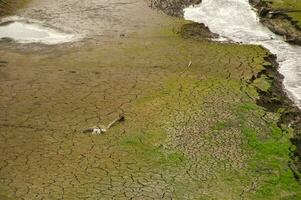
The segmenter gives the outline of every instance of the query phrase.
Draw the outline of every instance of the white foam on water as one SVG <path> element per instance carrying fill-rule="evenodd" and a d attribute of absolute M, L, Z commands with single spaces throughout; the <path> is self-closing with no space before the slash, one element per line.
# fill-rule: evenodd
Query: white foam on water
<path fill-rule="evenodd" d="M 247 0 L 203 0 L 200 5 L 184 9 L 184 15 L 185 19 L 206 24 L 212 32 L 219 34 L 223 38 L 228 38 L 236 42 L 240 42 L 246 44 L 255 44 L 262 45 L 273 53 L 277 55 L 277 59 L 280 69 L 279 68 L 280 73 L 284 75 L 284 85 L 288 95 L 292 98 L 297 105 L 301 108 L 301 47 L 288 44 L 280 37 L 271 32 L 270 30 L 261 24 L 255 12 L 252 8 Z"/>
<path fill-rule="evenodd" d="M 15 16 L 11 17 L 8 17 L 1 20 L 0 27 L 0 39 L 6 38 L 10 38 L 19 43 L 41 43 L 49 45 L 59 44 L 61 43 L 72 42 L 77 40 L 81 37 L 75 35 L 62 32 L 43 25 L 42 23 L 34 20 L 30 20 Z"/>

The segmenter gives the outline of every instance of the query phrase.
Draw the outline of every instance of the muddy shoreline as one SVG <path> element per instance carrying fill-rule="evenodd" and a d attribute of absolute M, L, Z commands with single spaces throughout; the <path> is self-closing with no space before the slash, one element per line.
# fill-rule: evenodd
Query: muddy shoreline
<path fill-rule="evenodd" d="M 276 113 L 280 110 L 282 110 L 278 124 L 279 128 L 283 129 L 283 127 L 294 129 L 294 137 L 290 139 L 292 143 L 296 148 L 291 148 L 291 162 L 289 165 L 294 174 L 296 179 L 300 181 L 301 175 L 301 111 L 288 96 L 285 91 L 283 84 L 284 77 L 279 72 L 279 65 L 276 60 L 276 56 L 270 55 L 265 59 L 273 65 L 269 66 L 264 66 L 265 70 L 258 74 L 258 78 L 264 74 L 271 82 L 271 88 L 267 91 L 257 90 L 260 95 L 260 99 L 257 100 L 257 104 L 267 109 L 268 111 Z M 296 22 L 282 11 L 278 12 L 269 7 L 267 3 L 260 0 L 249 0 L 250 4 L 255 7 L 262 23 L 266 26 L 273 32 L 284 37 L 284 40 L 289 43 L 296 45 L 301 45 L 301 29 Z M 289 31 L 284 29 L 289 27 Z M 283 26 L 282 22 L 287 26 Z M 277 14 L 273 14 L 274 11 Z"/>
<path fill-rule="evenodd" d="M 259 88 L 256 88 L 260 98 L 256 100 L 257 105 L 264 107 L 267 111 L 280 114 L 280 118 L 277 124 L 280 129 L 288 134 L 291 127 L 293 130 L 294 136 L 291 140 L 292 144 L 297 148 L 291 147 L 291 161 L 292 162 L 288 163 L 295 176 L 298 181 L 300 181 L 301 164 L 300 160 L 301 156 L 301 111 L 288 96 L 285 91 L 283 87 L 283 75 L 280 74 L 278 69 L 279 65 L 276 60 L 277 59 L 275 55 L 271 54 L 265 58 L 267 62 L 271 63 L 271 65 L 264 65 L 265 69 L 258 73 L 256 77 L 252 77 L 249 84 L 253 84 L 254 81 L 265 75 L 271 83 L 271 87 L 268 91 L 264 91 Z"/>
<path fill-rule="evenodd" d="M 288 164 L 299 182 L 301 178 L 301 139 L 301 111 L 288 96 L 285 91 L 283 84 L 284 77 L 280 74 L 276 56 L 271 54 L 264 59 L 271 65 L 264 65 L 264 69 L 255 76 L 250 79 L 247 83 L 257 88 L 256 89 L 260 98 L 256 100 L 256 104 L 266 109 L 267 111 L 280 114 L 280 118 L 277 124 L 280 129 L 284 132 L 288 133 L 288 129 L 292 128 L 295 136 L 290 140 L 295 147 L 291 146 L 291 162 Z M 202 23 L 193 23 L 183 26 L 180 33 L 183 38 L 189 38 L 199 40 L 216 38 L 217 34 L 212 33 L 207 26 Z M 183 16 L 180 14 L 175 15 L 172 13 L 181 13 L 181 10 L 174 10 L 177 9 L 181 9 L 185 6 L 193 5 L 195 3 L 185 1 L 181 6 L 171 7 L 162 6 L 165 4 L 157 4 L 155 8 L 162 10 L 165 13 L 174 16 Z M 255 80 L 260 79 L 263 75 L 267 77 L 269 82 L 271 82 L 271 86 L 268 91 L 264 91 L 257 87 L 253 84 Z M 301 38 L 293 38 L 289 34 L 285 37 L 290 39 L 288 42 L 296 44 L 301 44 Z M 260 11 L 263 5 L 264 4 L 257 4 L 256 8 Z M 167 2 L 172 3 L 173 1 L 155 1 L 158 3 Z M 276 28 L 271 30 L 276 33 L 279 32 Z M 256 1 L 250 0 L 254 7 Z M 290 20 L 288 16 L 285 15 L 285 19 Z M 266 25 L 271 29 L 271 27 L 264 23 Z"/>
<path fill-rule="evenodd" d="M 261 23 L 262 23 L 266 26 L 273 32 L 276 34 L 283 36 L 285 41 L 289 43 L 297 45 L 301 45 L 301 29 L 295 21 L 285 13 L 287 11 L 283 10 L 276 10 L 270 7 L 267 2 L 260 0 L 249 0 L 250 4 L 255 8 L 256 8 L 258 14 L 260 18 Z"/>

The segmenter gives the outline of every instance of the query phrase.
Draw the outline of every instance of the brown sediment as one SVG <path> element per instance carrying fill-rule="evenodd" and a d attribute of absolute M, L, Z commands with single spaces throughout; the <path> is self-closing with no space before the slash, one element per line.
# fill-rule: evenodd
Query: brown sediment
<path fill-rule="evenodd" d="M 19 9 L 25 6 L 26 3 L 30 1 L 28 0 L 0 0 L 0 17 L 6 16 L 11 14 L 18 9 Z"/>
<path fill-rule="evenodd" d="M 278 10 L 271 8 L 267 2 L 266 1 L 258 0 L 249 0 L 250 4 L 254 6 L 257 10 L 257 12 L 260 18 L 260 21 L 266 26 L 273 32 L 279 35 L 283 36 L 285 41 L 296 45 L 301 45 L 301 29 L 298 25 L 298 22 L 295 21 L 285 13 L 290 11 L 288 10 Z"/>

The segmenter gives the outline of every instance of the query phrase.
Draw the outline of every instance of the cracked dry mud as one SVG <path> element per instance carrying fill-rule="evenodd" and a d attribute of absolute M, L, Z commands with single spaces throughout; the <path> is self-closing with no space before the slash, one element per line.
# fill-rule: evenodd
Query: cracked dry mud
<path fill-rule="evenodd" d="M 293 181 L 294 177 L 287 166 L 289 138 L 280 136 L 283 132 L 274 126 L 279 117 L 275 114 L 266 112 L 254 103 L 258 95 L 254 86 L 246 84 L 248 80 L 262 70 L 268 53 L 260 47 L 228 44 L 220 44 L 199 40 L 184 39 L 176 32 L 187 22 L 160 14 L 148 8 L 144 1 L 42 1 L 34 0 L 18 14 L 44 20 L 60 28 L 64 27 L 87 33 L 90 38 L 77 43 L 56 46 L 1 44 L 0 52 L 0 200 L 21 199 L 25 200 L 62 199 L 230 199 L 291 199 L 300 197 L 300 186 Z M 81 129 L 99 124 L 107 124 L 120 113 L 124 113 L 126 121 L 117 125 L 103 135 L 82 134 Z M 283 145 L 285 153 L 275 150 L 262 154 L 254 147 L 254 137 L 258 137 L 261 142 L 275 141 L 275 145 Z M 72 11 L 82 7 L 87 7 L 80 15 Z M 93 7 L 106 7 L 101 14 Z M 111 19 L 102 17 L 110 13 L 115 17 Z M 52 18 L 57 12 L 61 12 L 59 19 Z M 82 18 L 82 23 L 76 24 L 76 17 Z M 284 186 L 279 180 L 284 180 L 289 184 Z M 101 28 L 103 35 L 96 34 Z M 126 31 L 125 37 L 118 36 Z M 186 68 L 190 60 L 192 65 Z M 103 26 L 95 26 L 94 22 Z"/>

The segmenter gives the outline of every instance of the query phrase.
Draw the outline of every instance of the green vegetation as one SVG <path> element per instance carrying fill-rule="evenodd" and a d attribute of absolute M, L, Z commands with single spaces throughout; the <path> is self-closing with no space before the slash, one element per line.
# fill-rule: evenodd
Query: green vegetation
<path fill-rule="evenodd" d="M 267 1 L 272 7 L 276 9 L 280 9 L 288 12 L 285 13 L 292 18 L 294 22 L 295 20 L 300 28 L 301 26 L 301 1 L 297 0 L 273 0 L 271 1 Z"/>

